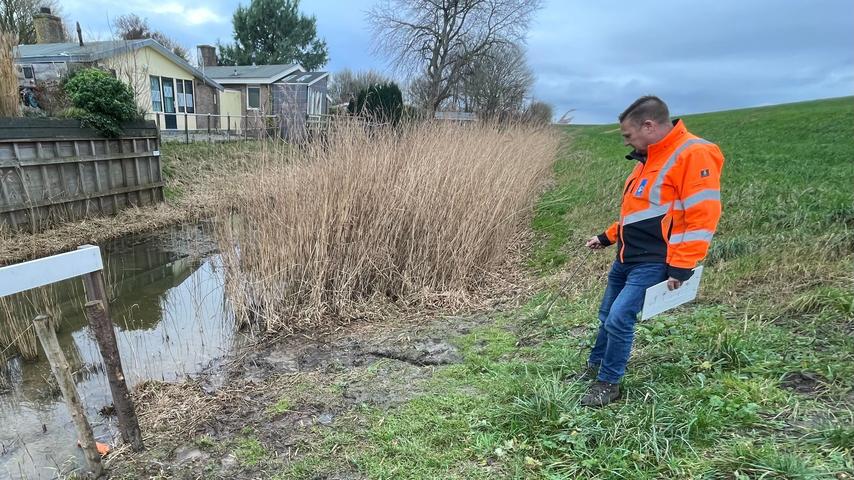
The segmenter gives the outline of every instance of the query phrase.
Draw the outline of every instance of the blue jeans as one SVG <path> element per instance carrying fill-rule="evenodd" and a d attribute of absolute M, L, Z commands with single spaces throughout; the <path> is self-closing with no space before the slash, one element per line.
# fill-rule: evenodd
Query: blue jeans
<path fill-rule="evenodd" d="M 595 343 L 588 360 L 590 365 L 599 365 L 598 380 L 617 384 L 625 373 L 625 369 L 630 356 L 637 314 L 642 310 L 646 289 L 667 279 L 667 267 L 665 263 L 621 263 L 615 260 L 608 275 L 608 282 L 599 312 L 600 327 Z"/>

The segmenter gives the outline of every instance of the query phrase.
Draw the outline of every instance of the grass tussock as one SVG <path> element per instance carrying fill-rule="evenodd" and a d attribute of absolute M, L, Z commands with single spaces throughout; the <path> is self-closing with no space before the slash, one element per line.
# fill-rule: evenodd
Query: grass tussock
<path fill-rule="evenodd" d="M 18 80 L 15 71 L 13 50 L 17 43 L 17 36 L 11 33 L 0 31 L 0 117 L 18 117 L 19 110 Z"/>
<path fill-rule="evenodd" d="M 219 237 L 228 273 L 229 289 L 235 303 L 245 315 L 261 317 L 272 330 L 314 326 L 333 318 L 348 320 L 366 315 L 374 307 L 392 302 L 413 304 L 461 297 L 486 283 L 489 273 L 505 261 L 508 249 L 522 231 L 556 154 L 560 139 L 551 129 L 520 126 L 451 125 L 434 123 L 410 126 L 404 129 L 367 132 L 357 125 L 339 125 L 324 139 L 301 150 L 261 151 L 259 161 L 269 164 L 262 172 L 248 177 L 243 190 L 227 208 L 238 213 L 237 219 L 221 227 Z"/>

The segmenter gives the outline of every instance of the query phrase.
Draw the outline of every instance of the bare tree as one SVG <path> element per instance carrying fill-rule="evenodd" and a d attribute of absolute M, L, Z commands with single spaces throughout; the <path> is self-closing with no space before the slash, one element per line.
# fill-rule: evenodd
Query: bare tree
<path fill-rule="evenodd" d="M 392 79 L 374 70 L 354 71 L 348 69 L 344 69 L 332 75 L 328 86 L 329 94 L 335 104 L 345 103 L 356 97 L 360 91 L 376 84 L 383 84 L 391 82 Z"/>
<path fill-rule="evenodd" d="M 181 58 L 188 62 L 188 51 L 174 40 L 162 32 L 151 28 L 146 20 L 133 13 L 124 15 L 120 15 L 114 20 L 113 25 L 116 30 L 116 36 L 122 40 L 153 39 Z"/>
<path fill-rule="evenodd" d="M 509 113 L 518 113 L 523 109 L 524 101 L 533 84 L 534 76 L 527 64 L 523 48 L 513 44 L 497 44 L 484 55 L 471 64 L 463 79 L 463 97 L 466 109 L 476 112 L 481 118 L 488 119 L 499 118 Z"/>
<path fill-rule="evenodd" d="M 499 44 L 522 43 L 533 15 L 541 5 L 541 0 L 383 0 L 370 11 L 368 18 L 373 27 L 376 51 L 390 55 L 395 65 L 407 73 L 422 77 L 424 106 L 434 112 L 459 88 L 467 66 Z"/>

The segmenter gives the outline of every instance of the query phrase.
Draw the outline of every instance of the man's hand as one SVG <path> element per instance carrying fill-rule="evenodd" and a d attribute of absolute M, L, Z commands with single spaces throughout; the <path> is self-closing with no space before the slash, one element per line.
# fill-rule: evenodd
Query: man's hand
<path fill-rule="evenodd" d="M 605 248 L 606 247 L 600 243 L 598 236 L 592 236 L 586 243 L 586 247 L 590 248 L 592 250 L 596 250 Z"/>
<path fill-rule="evenodd" d="M 672 277 L 669 277 L 667 281 L 667 286 L 670 291 L 677 289 L 681 286 L 682 282 L 682 281 L 679 280 Z"/>

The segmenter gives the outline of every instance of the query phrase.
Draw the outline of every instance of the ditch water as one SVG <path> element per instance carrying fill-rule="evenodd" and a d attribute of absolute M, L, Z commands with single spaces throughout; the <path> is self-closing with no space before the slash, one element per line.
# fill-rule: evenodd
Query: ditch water
<path fill-rule="evenodd" d="M 190 377 L 214 366 L 244 339 L 235 327 L 224 293 L 221 261 L 215 250 L 209 230 L 205 225 L 176 227 L 155 233 L 127 237 L 101 245 L 113 319 L 125 374 L 130 388 L 146 380 L 174 381 Z M 38 361 L 23 361 L 18 356 L 0 365 L 0 478 L 27 479 L 55 478 L 85 465 L 70 415 L 52 377 L 49 366 L 42 356 Z M 98 413 L 112 402 L 99 352 L 82 310 L 83 290 L 80 278 L 59 283 L 53 295 L 61 311 L 61 325 L 57 335 L 74 374 L 76 385 L 98 441 L 115 445 L 117 436 L 116 418 Z"/>

